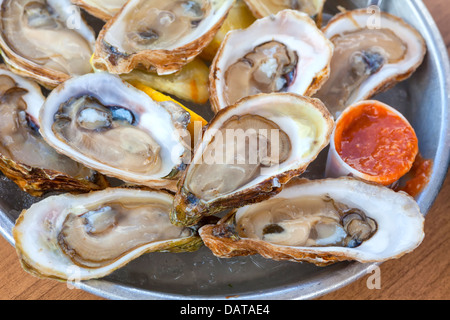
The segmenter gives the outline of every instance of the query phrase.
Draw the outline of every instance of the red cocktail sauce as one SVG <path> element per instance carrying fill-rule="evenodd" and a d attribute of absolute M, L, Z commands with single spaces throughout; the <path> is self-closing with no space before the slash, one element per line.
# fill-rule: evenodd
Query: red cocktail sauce
<path fill-rule="evenodd" d="M 406 177 L 406 181 L 403 185 L 399 185 L 394 188 L 395 191 L 403 191 L 414 197 L 418 196 L 428 184 L 430 180 L 432 172 L 433 162 L 431 159 L 425 159 L 419 154 L 416 159 L 411 170 Z"/>
<path fill-rule="evenodd" d="M 418 140 L 413 128 L 404 118 L 383 104 L 375 101 L 369 101 L 349 110 L 337 123 L 335 135 L 335 147 L 342 160 L 354 169 L 371 177 L 371 181 L 380 183 L 384 185 L 390 185 L 409 172 L 418 153 Z"/>

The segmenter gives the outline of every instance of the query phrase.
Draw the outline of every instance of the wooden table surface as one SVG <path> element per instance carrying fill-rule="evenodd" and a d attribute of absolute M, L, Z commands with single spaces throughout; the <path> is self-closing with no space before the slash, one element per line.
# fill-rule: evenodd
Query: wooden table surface
<path fill-rule="evenodd" d="M 413 252 L 399 259 L 386 262 L 381 265 L 380 289 L 368 289 L 367 282 L 371 280 L 368 275 L 341 289 L 319 298 L 323 300 L 340 299 L 373 299 L 377 300 L 396 299 L 450 299 L 450 253 L 450 200 L 450 174 L 444 184 L 443 188 L 434 205 L 426 217 L 425 228 L 426 237 L 420 247 Z M 102 299 L 79 289 L 69 289 L 65 284 L 50 280 L 40 280 L 24 272 L 21 267 L 14 249 L 7 241 L 0 237 L 0 299 L 7 300 L 41 299 L 46 300 L 91 300 Z M 450 52 L 450 25 L 447 21 L 450 17 L 450 6 L 448 0 L 424 0 L 426 4 L 436 21 L 446 42 L 447 48 Z"/>

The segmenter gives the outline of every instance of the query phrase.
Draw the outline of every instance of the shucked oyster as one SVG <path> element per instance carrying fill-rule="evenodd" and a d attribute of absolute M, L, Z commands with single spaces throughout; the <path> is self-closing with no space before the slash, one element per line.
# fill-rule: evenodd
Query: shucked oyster
<path fill-rule="evenodd" d="M 1 0 L 0 35 L 0 44 L 4 60 L 13 71 L 21 75 L 33 78 L 40 83 L 47 87 L 53 88 L 72 76 L 85 74 L 92 71 L 90 60 L 94 50 L 95 42 L 95 35 L 91 28 L 83 21 L 79 11 L 74 10 L 75 6 L 71 5 L 70 0 Z"/>
<path fill-rule="evenodd" d="M 190 155 L 190 138 L 186 129 L 191 116 L 179 105 L 170 101 L 158 103 L 152 100 L 148 95 L 126 83 L 117 76 L 107 73 L 95 73 L 71 79 L 51 92 L 40 113 L 41 133 L 45 140 L 58 151 L 80 162 L 105 174 L 131 183 L 166 189 L 175 190 L 177 173 L 185 168 L 185 158 Z"/>
<path fill-rule="evenodd" d="M 262 18 L 271 15 L 276 14 L 281 11 L 287 9 L 297 10 L 303 12 L 307 14 L 312 18 L 316 20 L 317 24 L 320 26 L 322 19 L 323 8 L 326 0 L 244 0 L 250 9 L 257 18 Z"/>
<path fill-rule="evenodd" d="M 38 121 L 39 111 L 45 99 L 39 86 L 35 83 L 6 70 L 5 66 L 0 66 L 0 169 L 7 177 L 15 182 L 23 190 L 34 196 L 40 196 L 46 191 L 62 190 L 79 192 L 100 189 L 107 186 L 107 182 L 104 177 L 65 156 L 59 154 L 45 142 L 39 133 L 39 125 Z"/>
<path fill-rule="evenodd" d="M 331 65 L 331 72 L 330 77 L 315 96 L 323 101 L 330 111 L 336 117 L 348 106 L 360 101 L 368 99 L 374 95 L 390 88 L 400 81 L 407 79 L 422 64 L 426 51 L 426 44 L 419 32 L 399 18 L 383 12 L 379 12 L 379 20 L 374 19 L 374 15 L 366 10 L 360 9 L 339 14 L 332 19 L 324 29 L 324 34 L 336 45 Z"/>
<path fill-rule="evenodd" d="M 159 75 L 170 74 L 180 70 L 185 65 L 191 61 L 208 45 L 223 22 L 228 12 L 234 4 L 234 0 L 169 0 L 165 1 L 153 0 L 130 0 L 117 15 L 106 24 L 98 37 L 93 62 L 96 69 L 117 73 L 127 73 L 138 67 L 157 72 Z"/>
<path fill-rule="evenodd" d="M 310 18 L 304 14 L 293 10 L 284 10 L 276 15 L 257 20 L 248 29 L 231 31 L 226 36 L 212 64 L 210 74 L 210 99 L 213 111 L 217 112 L 221 109 L 233 104 L 238 100 L 244 97 L 260 93 L 283 92 L 290 92 L 309 96 L 315 93 L 328 78 L 330 62 L 333 52 L 332 44 L 325 37 Z"/>
<path fill-rule="evenodd" d="M 216 225 L 208 225 L 201 228 L 199 232 L 205 244 L 219 257 L 229 257 L 256 254 L 275 260 L 304 261 L 323 266 L 339 261 L 354 260 L 364 263 L 385 261 L 389 259 L 398 258 L 419 246 L 424 237 L 424 218 L 415 200 L 404 193 L 398 193 L 380 185 L 370 184 L 351 178 L 345 178 L 310 181 L 303 179 L 292 180 L 279 194 L 264 202 L 244 207 L 225 217 Z"/>
<path fill-rule="evenodd" d="M 109 20 L 111 18 L 120 11 L 120 10 L 127 1 L 128 0 L 71 0 L 71 2 L 81 7 L 94 16 L 105 21 Z"/>
<path fill-rule="evenodd" d="M 79 196 L 67 195 L 51 196 L 23 211 L 17 220 L 13 232 L 16 249 L 25 270 L 39 277 L 66 280 L 86 280 L 105 276 L 145 253 L 152 252 L 172 252 L 195 251 L 203 244 L 195 229 L 172 226 L 168 216 L 174 197 L 166 192 L 119 188 L 112 188 Z"/>
<path fill-rule="evenodd" d="M 292 177 L 300 175 L 328 143 L 333 127 L 333 122 L 330 115 L 320 101 L 289 93 L 272 93 L 246 97 L 234 105 L 221 110 L 208 125 L 195 151 L 191 162 L 180 180 L 171 217 L 173 223 L 179 225 L 193 225 L 203 216 L 213 215 L 229 208 L 236 208 L 251 203 L 262 201 L 281 191 L 283 184 L 287 183 Z"/>

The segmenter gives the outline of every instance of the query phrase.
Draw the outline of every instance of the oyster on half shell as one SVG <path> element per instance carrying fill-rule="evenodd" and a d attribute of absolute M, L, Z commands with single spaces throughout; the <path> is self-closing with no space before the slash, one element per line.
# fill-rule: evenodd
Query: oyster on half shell
<path fill-rule="evenodd" d="M 130 183 L 171 190 L 175 190 L 179 172 L 185 168 L 186 158 L 190 156 L 190 136 L 186 128 L 190 121 L 190 114 L 179 105 L 171 101 L 159 102 L 154 101 L 145 93 L 126 83 L 118 76 L 101 72 L 70 79 L 50 93 L 40 112 L 41 133 L 45 140 L 58 151 L 104 174 Z"/>
<path fill-rule="evenodd" d="M 420 33 L 401 19 L 387 13 L 380 12 L 379 25 L 372 25 L 373 15 L 364 8 L 339 14 L 333 18 L 323 30 L 326 37 L 332 41 L 335 47 L 333 58 L 331 62 L 331 74 L 328 80 L 317 93 L 315 97 L 321 99 L 336 118 L 346 107 L 355 103 L 369 98 L 392 87 L 398 82 L 409 78 L 421 64 L 426 53 L 426 44 Z"/>
<path fill-rule="evenodd" d="M 242 99 L 234 105 L 221 110 L 207 126 L 201 141 L 197 144 L 192 160 L 180 179 L 171 216 L 172 222 L 177 225 L 192 225 L 197 223 L 202 216 L 214 215 L 226 209 L 239 207 L 251 203 L 262 201 L 281 191 L 283 185 L 293 177 L 302 174 L 323 148 L 328 145 L 334 122 L 324 106 L 319 100 L 304 97 L 290 93 L 272 93 L 253 96 Z"/>
<path fill-rule="evenodd" d="M 5 63 L 15 72 L 21 75 L 32 78 L 48 88 L 53 88 L 73 76 L 86 74 L 92 71 L 90 59 L 94 51 L 95 41 L 95 32 L 85 23 L 80 14 L 68 0 L 1 0 L 0 23 L 0 46 Z"/>
<path fill-rule="evenodd" d="M 97 39 L 93 63 L 96 69 L 117 74 L 126 73 L 138 68 L 155 71 L 160 75 L 170 74 L 180 70 L 185 65 L 194 59 L 211 41 L 225 19 L 228 12 L 234 4 L 234 0 L 169 0 L 165 1 L 153 0 L 130 0 L 114 18 L 109 20 L 100 33 Z"/>
<path fill-rule="evenodd" d="M 154 252 L 183 252 L 196 250 L 203 244 L 195 228 L 177 227 L 171 224 L 168 216 L 173 199 L 172 195 L 166 192 L 121 188 L 111 188 L 76 196 L 67 194 L 49 197 L 31 206 L 28 210 L 24 210 L 17 220 L 13 232 L 16 249 L 25 270 L 38 277 L 65 280 L 86 280 L 105 276 L 145 253 Z"/>
<path fill-rule="evenodd" d="M 260 19 L 244 30 L 234 30 L 227 34 L 212 64 L 210 74 L 210 99 L 212 108 L 214 112 L 233 104 L 244 97 L 260 93 L 283 92 L 290 92 L 302 95 L 311 96 L 318 90 L 327 79 L 330 71 L 330 63 L 333 52 L 333 46 L 307 15 L 293 10 L 283 10 L 276 15 Z"/>
<path fill-rule="evenodd" d="M 38 121 L 39 111 L 45 100 L 38 85 L 32 81 L 21 77 L 7 70 L 5 66 L 0 64 L 0 169 L 4 175 L 13 181 L 23 190 L 34 196 L 40 196 L 47 191 L 60 191 L 85 192 L 104 188 L 109 185 L 103 176 L 63 155 L 58 153 L 46 143 L 40 134 Z"/>
<path fill-rule="evenodd" d="M 199 232 L 204 242 L 216 256 L 224 258 L 247 255 L 258 254 L 271 259 L 298 262 L 308 262 L 323 266 L 339 261 L 354 260 L 364 263 L 379 262 L 400 257 L 418 247 L 424 238 L 424 218 L 413 198 L 404 193 L 398 193 L 381 185 L 371 184 L 352 178 L 344 178 L 309 181 L 305 179 L 293 179 L 279 194 L 264 202 L 243 207 L 225 217 L 216 225 L 204 225 Z"/>

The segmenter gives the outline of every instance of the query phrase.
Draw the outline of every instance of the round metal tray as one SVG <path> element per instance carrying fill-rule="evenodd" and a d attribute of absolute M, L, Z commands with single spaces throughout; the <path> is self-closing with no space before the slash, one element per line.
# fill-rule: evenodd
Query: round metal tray
<path fill-rule="evenodd" d="M 126 266 L 102 279 L 82 282 L 78 285 L 83 290 L 108 299 L 258 299 L 312 299 L 340 288 L 367 274 L 374 265 L 352 262 L 338 263 L 328 267 L 318 267 L 305 263 L 278 262 L 264 259 L 260 256 L 255 256 L 226 259 L 217 258 L 204 246 L 198 252 L 173 254 L 167 253 L 155 253 L 147 254 L 131 262 Z M 441 36 L 433 20 L 422 1 L 418 0 L 402 1 L 391 1 L 382 1 L 382 10 L 401 17 L 418 29 L 426 40 L 428 47 L 428 53 L 423 64 L 415 74 L 408 80 L 399 84 L 393 89 L 374 98 L 389 104 L 401 111 L 410 121 L 417 133 L 420 141 L 420 152 L 425 157 L 434 160 L 433 174 L 430 183 L 417 199 L 421 209 L 424 214 L 429 210 L 440 190 L 448 169 L 450 144 L 449 115 L 450 70 L 447 52 Z M 14 241 L 11 234 L 12 227 L 21 210 L 40 200 L 32 197 L 18 189 L 16 185 L 4 177 L 0 175 L 0 233 L 14 246 Z M 374 1 L 360 0 L 328 0 L 325 9 L 326 17 L 337 13 L 337 6 L 340 5 L 348 9 L 363 8 Z M 327 150 L 324 150 L 303 176 L 310 178 L 321 178 L 324 171 Z M 207 106 L 193 106 L 194 110 L 210 120 L 212 114 Z"/>

